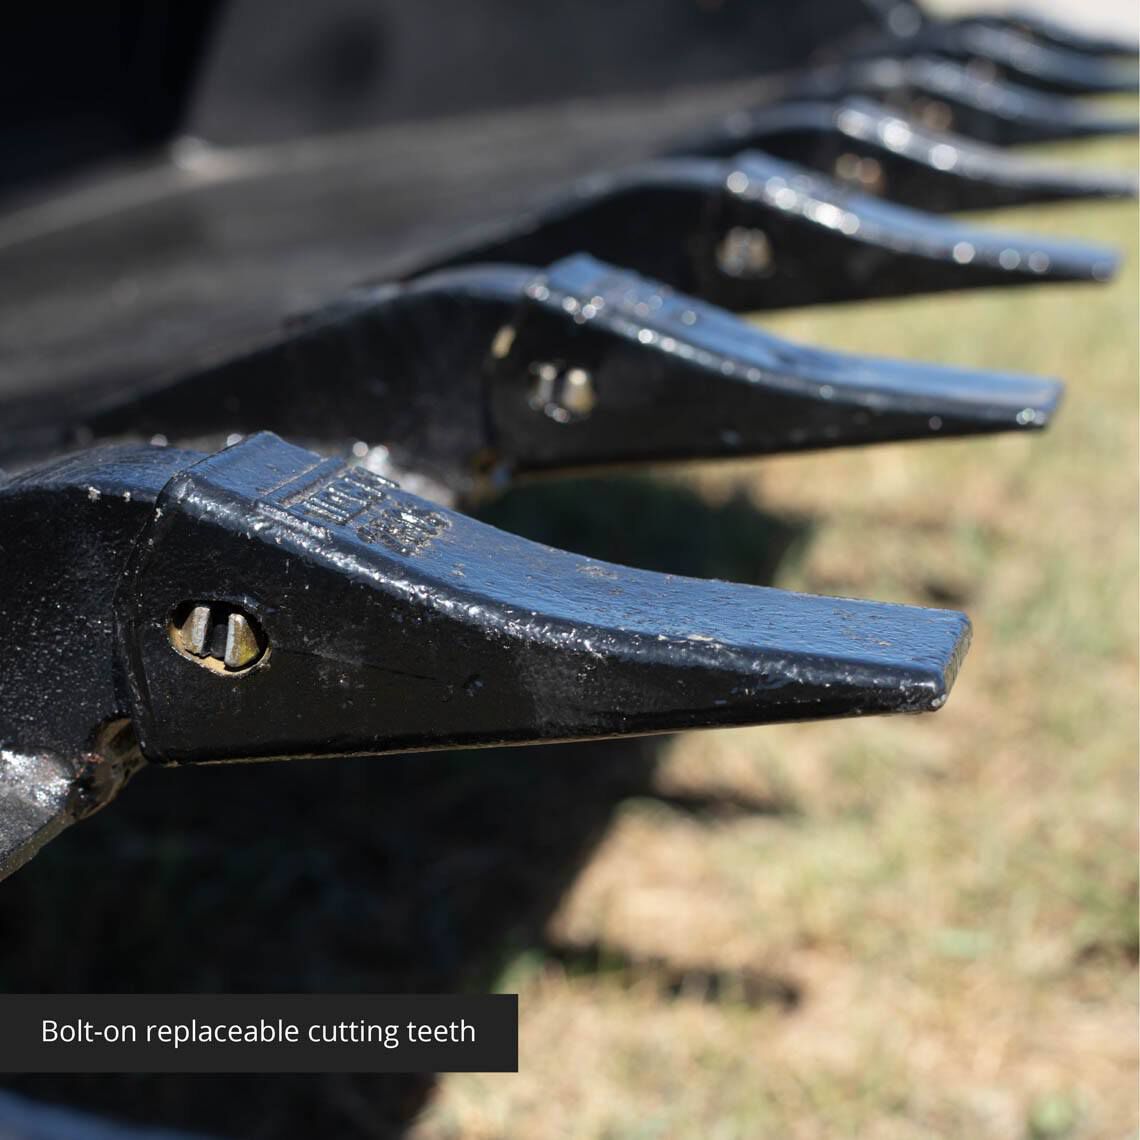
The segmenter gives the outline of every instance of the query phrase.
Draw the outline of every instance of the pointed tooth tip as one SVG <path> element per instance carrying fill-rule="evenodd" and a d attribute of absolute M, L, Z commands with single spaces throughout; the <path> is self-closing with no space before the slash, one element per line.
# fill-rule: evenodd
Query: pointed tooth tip
<path fill-rule="evenodd" d="M 1042 397 L 1032 405 L 1028 404 L 1018 415 L 1019 425 L 1031 430 L 1042 430 L 1049 426 L 1062 405 L 1065 395 L 1065 384 L 1060 380 L 1049 379 L 1042 382 L 1043 390 Z"/>
<path fill-rule="evenodd" d="M 881 603 L 862 603 L 885 616 L 889 611 L 892 625 L 890 640 L 898 650 L 893 661 L 868 668 L 868 663 L 839 655 L 832 659 L 822 658 L 805 667 L 813 676 L 805 694 L 798 699 L 793 691 L 803 678 L 798 669 L 791 671 L 796 680 L 784 680 L 778 687 L 783 702 L 774 704 L 765 671 L 760 672 L 760 684 L 753 687 L 756 672 L 741 671 L 746 686 L 736 702 L 717 702 L 721 707 L 708 708 L 707 727 L 772 723 L 782 720 L 809 720 L 904 713 L 915 714 L 937 711 L 947 702 L 972 638 L 970 618 L 958 611 Z M 862 629 L 863 637 L 874 638 L 879 617 L 874 617 Z M 753 662 L 753 670 L 764 670 L 767 665 L 762 657 Z M 903 649 L 895 638 L 908 642 Z"/>
<path fill-rule="evenodd" d="M 1140 131 L 1140 118 L 1134 119 L 1119 119 L 1092 120 L 1085 125 L 1089 134 L 1100 134 L 1110 136 L 1136 136 Z"/>
<path fill-rule="evenodd" d="M 945 704 L 956 681 L 973 638 L 973 626 L 969 617 L 962 611 L 939 611 L 949 619 L 954 633 L 953 644 L 942 669 L 933 678 L 931 693 L 931 701 L 929 707 L 931 711 L 941 708 Z"/>
<path fill-rule="evenodd" d="M 1140 196 L 1140 180 L 1136 176 L 1124 171 L 1098 171 L 1084 174 L 1078 170 L 1073 173 L 1073 184 L 1084 196 L 1120 199 L 1134 199 Z"/>
<path fill-rule="evenodd" d="M 940 710 L 948 700 L 972 640 L 973 628 L 968 616 L 962 612 L 921 607 L 909 607 L 926 616 L 933 630 L 934 622 L 940 619 L 944 628 L 940 651 L 912 663 L 899 683 L 897 692 L 882 709 L 868 708 L 866 712 L 926 713 Z"/>
<path fill-rule="evenodd" d="M 1102 168 L 1087 170 L 1075 164 L 1051 165 L 1043 164 L 1039 170 L 1030 171 L 1026 185 L 1030 191 L 1038 189 L 1076 199 L 1135 199 L 1140 191 L 1140 179 L 1128 171 Z"/>
<path fill-rule="evenodd" d="M 1024 235 L 1004 234 L 995 232 L 979 236 L 982 240 L 966 242 L 977 252 L 984 250 L 988 260 L 995 261 L 1000 268 L 1016 276 L 1022 275 L 1041 280 L 1109 282 L 1116 276 L 1121 264 L 1120 254 L 1110 247 L 1081 241 L 1049 240 L 1035 240 Z M 955 246 L 954 259 L 959 260 Z"/>
<path fill-rule="evenodd" d="M 1095 260 L 1091 262 L 1087 275 L 1090 280 L 1102 283 L 1108 283 L 1115 279 L 1120 269 L 1122 260 L 1120 255 L 1114 251 L 1105 250 L 1098 253 Z"/>
<path fill-rule="evenodd" d="M 906 691 L 906 702 L 899 705 L 899 712 L 924 713 L 940 711 L 949 699 L 960 665 L 960 660 L 955 660 L 952 665 L 943 670 L 932 667 L 922 675 L 916 675 Z"/>
<path fill-rule="evenodd" d="M 1052 379 L 1037 379 L 1019 381 L 1018 386 L 1024 394 L 1020 400 L 1016 390 L 1003 393 L 1008 427 L 1021 430 L 1043 430 L 1050 426 L 1063 401 L 1065 390 L 1064 382 Z"/>

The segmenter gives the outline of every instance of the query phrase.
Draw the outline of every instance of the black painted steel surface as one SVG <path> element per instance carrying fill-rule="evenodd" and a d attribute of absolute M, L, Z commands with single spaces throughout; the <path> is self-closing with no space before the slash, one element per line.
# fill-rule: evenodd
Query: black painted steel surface
<path fill-rule="evenodd" d="M 626 267 L 738 312 L 990 286 L 1108 280 L 1116 271 L 1118 256 L 1106 247 L 980 229 L 856 193 L 816 173 L 755 151 L 726 160 L 673 158 L 657 160 L 610 175 L 593 177 L 447 257 L 445 265 L 497 260 L 541 264 L 581 251 Z"/>
<path fill-rule="evenodd" d="M 85 444 L 95 439 L 164 437 L 172 443 L 215 440 L 266 429 L 334 451 L 358 439 L 386 447 L 396 468 L 421 472 L 462 496 L 487 479 L 499 484 L 514 473 L 644 461 L 767 454 L 803 449 L 1042 428 L 1050 421 L 1062 389 L 1056 382 L 827 352 L 781 340 L 714 307 L 580 254 L 540 272 L 522 267 L 476 266 L 439 272 L 403 285 L 359 290 L 334 309 L 297 322 L 264 348 L 207 371 L 65 416 L 51 398 L 9 406 L 0 434 L 0 463 Z"/>
<path fill-rule="evenodd" d="M 669 148 L 672 154 L 729 158 L 745 150 L 756 150 L 830 174 L 850 183 L 852 187 L 916 208 L 934 212 L 950 212 L 1075 199 L 1136 197 L 1137 181 L 1133 174 L 1027 159 L 955 134 L 931 130 L 891 109 L 869 100 L 854 97 L 839 101 L 791 102 L 730 113 L 715 125 Z"/>
<path fill-rule="evenodd" d="M 797 99 L 834 99 L 856 94 L 876 98 L 932 127 L 1001 146 L 1069 140 L 1101 136 L 1136 136 L 1138 126 L 1137 116 L 1105 111 L 1094 103 L 1042 92 L 1015 83 L 980 77 L 962 64 L 933 56 L 887 57 L 831 64 L 794 77 L 783 90 L 783 97 Z"/>
<path fill-rule="evenodd" d="M 933 710 L 945 701 L 969 639 L 969 623 L 961 613 L 804 595 L 623 568 L 533 544 L 407 494 L 388 481 L 261 434 L 211 457 L 157 446 L 95 449 L 19 476 L 0 488 L 5 557 L 0 564 L 0 614 L 9 664 L 0 693 L 1 751 L 6 769 L 35 762 L 69 775 L 47 819 L 0 811 L 0 870 L 12 870 L 61 827 L 111 799 L 126 771 L 105 745 L 129 721 L 142 757 L 153 762 L 190 762 L 404 751 L 414 749 L 574 739 L 826 717 Z M 258 642 L 241 661 L 208 667 L 208 647 L 186 647 L 178 632 L 187 606 L 240 612 Z M 24 783 L 5 778 L 5 796 L 19 801 Z"/>
<path fill-rule="evenodd" d="M 1079 95 L 1136 92 L 1137 72 L 1135 62 L 1078 51 L 1043 42 L 1014 28 L 976 21 L 928 21 L 906 35 L 883 34 L 863 36 L 846 45 L 846 55 L 873 58 L 877 56 L 904 57 L 920 54 L 929 54 L 963 63 L 990 78 L 1008 80 L 1046 93 Z"/>

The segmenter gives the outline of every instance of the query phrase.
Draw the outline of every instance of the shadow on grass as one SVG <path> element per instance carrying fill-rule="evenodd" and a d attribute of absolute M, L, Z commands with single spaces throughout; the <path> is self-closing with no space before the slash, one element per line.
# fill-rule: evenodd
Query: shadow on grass
<path fill-rule="evenodd" d="M 548 919 L 624 799 L 651 796 L 661 738 L 347 760 L 158 771 L 143 775 L 112 808 L 65 836 L 0 888 L 0 987 L 8 991 L 95 992 L 449 992 L 486 989 L 517 954 L 537 955 L 576 972 L 621 969 L 656 977 L 663 1000 L 681 996 L 795 1007 L 800 994 L 787 979 L 672 970 L 665 963 L 631 963 L 604 947 L 556 947 L 545 940 Z M 491 523 L 577 552 L 671 572 L 763 583 L 808 540 L 809 523 L 763 515 L 743 498 L 712 508 L 688 490 L 643 480 L 613 478 L 535 485 L 512 492 L 482 511 Z M 244 1138 L 397 1136 L 425 1101 L 433 1081 L 416 1077 L 155 1076 L 27 1076 L 4 1081 L 14 1091 L 138 1121 Z M 739 814 L 795 812 L 795 804 L 665 796 L 673 808 L 710 821 Z"/>

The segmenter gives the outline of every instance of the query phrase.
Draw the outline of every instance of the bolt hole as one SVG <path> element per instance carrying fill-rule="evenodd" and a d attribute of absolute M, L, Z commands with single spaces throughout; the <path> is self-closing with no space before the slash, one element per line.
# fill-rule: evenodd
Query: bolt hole
<path fill-rule="evenodd" d="M 268 648 L 268 643 L 260 624 L 248 611 L 229 603 L 213 601 L 187 601 L 177 606 L 171 617 L 168 633 L 172 646 L 182 655 L 202 666 L 223 674 L 233 675 L 245 672 L 262 660 Z"/>

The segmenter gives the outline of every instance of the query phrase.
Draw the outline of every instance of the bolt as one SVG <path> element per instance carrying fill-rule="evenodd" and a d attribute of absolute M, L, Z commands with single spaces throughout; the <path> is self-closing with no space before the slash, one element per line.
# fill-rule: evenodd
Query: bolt
<path fill-rule="evenodd" d="M 998 70 L 994 61 L 975 58 L 968 62 L 966 69 L 969 74 L 981 82 L 994 82 L 998 77 Z"/>
<path fill-rule="evenodd" d="M 852 153 L 845 153 L 836 160 L 835 173 L 840 180 L 869 193 L 881 194 L 885 187 L 885 176 L 881 165 L 876 159 L 869 157 L 860 157 Z"/>
<path fill-rule="evenodd" d="M 596 406 L 597 396 L 593 378 L 590 372 L 580 367 L 566 367 L 548 362 L 531 365 L 532 378 L 529 402 L 532 408 L 543 413 L 559 423 L 568 423 L 588 418 Z"/>
<path fill-rule="evenodd" d="M 954 122 L 954 114 L 950 107 L 940 100 L 920 99 L 914 104 L 914 115 L 928 128 L 935 131 L 946 131 L 952 129 Z"/>
<path fill-rule="evenodd" d="M 744 227 L 733 227 L 724 236 L 716 250 L 716 265 L 725 275 L 736 278 L 760 278 L 770 275 L 774 270 L 774 252 L 770 241 L 765 233 L 759 229 Z"/>
<path fill-rule="evenodd" d="M 185 603 L 177 608 L 169 629 L 170 642 L 179 653 L 216 672 L 237 673 L 249 669 L 263 657 L 267 647 L 265 638 L 257 622 L 251 615 L 228 603 L 208 602 Z"/>

